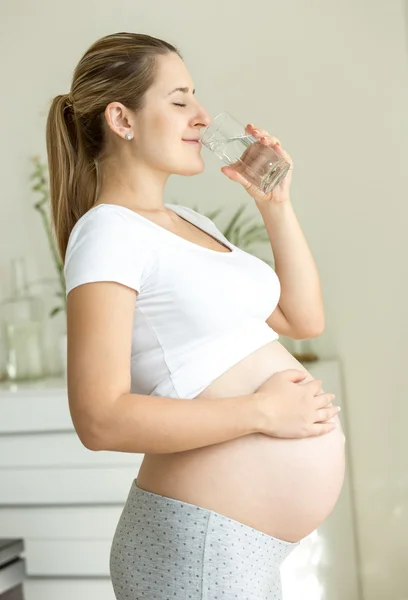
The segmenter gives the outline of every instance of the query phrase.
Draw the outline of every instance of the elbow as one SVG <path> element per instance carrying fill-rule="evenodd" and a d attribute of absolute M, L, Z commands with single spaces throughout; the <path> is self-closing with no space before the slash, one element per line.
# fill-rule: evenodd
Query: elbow
<path fill-rule="evenodd" d="M 107 449 L 107 440 L 114 428 L 112 425 L 112 405 L 115 403 L 109 399 L 105 399 L 100 393 L 96 399 L 96 394 L 85 393 L 69 396 L 69 408 L 72 422 L 77 435 L 80 441 L 85 448 L 92 451 L 98 451 Z"/>
<path fill-rule="evenodd" d="M 78 437 L 83 446 L 87 449 L 91 451 L 99 451 L 103 449 L 103 446 L 100 438 L 93 435 L 91 436 L 89 433 L 85 435 L 86 434 L 79 434 L 78 430 L 76 430 L 77 432 Z"/>
<path fill-rule="evenodd" d="M 308 338 L 314 338 L 318 337 L 324 333 L 325 328 L 325 324 L 324 320 L 317 323 L 312 326 L 314 327 L 310 327 L 308 333 Z"/>
<path fill-rule="evenodd" d="M 89 450 L 96 451 L 109 450 L 110 448 L 108 443 L 107 430 L 104 426 L 104 428 L 96 425 L 88 432 L 86 439 L 86 446 Z"/>
<path fill-rule="evenodd" d="M 297 340 L 302 340 L 314 338 L 318 337 L 323 334 L 325 328 L 325 324 L 324 320 L 317 323 L 309 324 L 307 328 L 299 329 L 296 332 L 292 337 Z"/>
<path fill-rule="evenodd" d="M 99 439 L 91 438 L 82 439 L 80 438 L 81 441 L 85 448 L 86 448 L 91 451 L 99 451 L 104 449 Z"/>
<path fill-rule="evenodd" d="M 87 420 L 85 424 L 82 420 L 82 422 L 74 422 L 74 427 L 80 441 L 85 448 L 92 451 L 99 451 L 105 449 L 102 436 L 99 427 Z"/>

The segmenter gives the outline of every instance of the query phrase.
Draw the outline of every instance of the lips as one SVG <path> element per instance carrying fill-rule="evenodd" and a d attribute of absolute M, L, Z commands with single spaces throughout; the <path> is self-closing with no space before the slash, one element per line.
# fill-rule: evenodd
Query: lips
<path fill-rule="evenodd" d="M 190 140 L 182 140 L 184 141 L 191 144 L 201 145 L 201 143 L 199 139 L 192 139 Z"/>

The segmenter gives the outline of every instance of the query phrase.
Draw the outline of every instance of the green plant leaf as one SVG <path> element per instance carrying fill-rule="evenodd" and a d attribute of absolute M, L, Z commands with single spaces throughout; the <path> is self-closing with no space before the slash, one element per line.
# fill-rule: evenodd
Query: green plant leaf
<path fill-rule="evenodd" d="M 238 208 L 238 209 L 227 226 L 225 230 L 224 234 L 227 239 L 229 239 L 228 237 L 233 229 L 239 218 L 243 212 L 246 208 L 246 205 L 242 205 L 242 206 Z"/>
<path fill-rule="evenodd" d="M 246 235 L 251 234 L 254 232 L 256 232 L 264 230 L 264 226 L 263 226 L 259 224 L 255 224 L 250 227 L 245 231 L 244 230 L 243 235 Z"/>
<path fill-rule="evenodd" d="M 206 213 L 207 218 L 214 220 L 220 213 L 222 209 L 217 209 L 208 213 Z"/>
<path fill-rule="evenodd" d="M 261 230 L 248 235 L 246 234 L 243 235 L 243 239 L 244 243 L 266 243 L 270 242 L 267 232 Z"/>
<path fill-rule="evenodd" d="M 50 202 L 49 187 L 47 172 L 47 166 L 41 162 L 41 157 L 37 155 L 31 157 L 31 161 L 34 166 L 33 171 L 29 179 L 34 182 L 32 186 L 32 190 L 41 196 L 40 200 L 35 202 L 34 207 L 40 214 L 50 247 L 53 260 L 58 274 L 60 286 L 60 293 L 58 294 L 63 300 L 63 306 L 53 309 L 50 313 L 51 317 L 63 310 L 66 310 L 66 292 L 65 281 L 62 262 L 60 258 L 55 239 L 50 222 L 49 209 Z M 46 210 L 44 205 L 47 205 L 48 210 Z"/>
<path fill-rule="evenodd" d="M 49 314 L 50 317 L 54 317 L 57 314 L 63 310 L 63 308 L 61 307 L 56 307 L 52 309 Z"/>
<path fill-rule="evenodd" d="M 264 224 L 257 223 L 253 224 L 248 220 L 243 223 L 239 223 L 238 221 L 246 206 L 246 205 L 239 207 L 238 209 L 230 221 L 224 229 L 215 223 L 215 224 L 228 241 L 245 251 L 251 253 L 250 245 L 256 243 L 266 243 L 270 245 L 269 236 L 265 228 Z M 222 209 L 218 209 L 215 211 L 204 213 L 205 216 L 215 221 L 215 216 L 219 214 Z M 267 260 L 261 259 L 273 268 L 274 268 L 274 263 Z M 195 210 L 199 212 L 196 207 Z"/>

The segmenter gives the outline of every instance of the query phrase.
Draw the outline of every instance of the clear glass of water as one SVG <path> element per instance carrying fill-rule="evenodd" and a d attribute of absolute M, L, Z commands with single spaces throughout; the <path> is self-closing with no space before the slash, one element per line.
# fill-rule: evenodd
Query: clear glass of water
<path fill-rule="evenodd" d="M 245 128 L 227 112 L 222 112 L 215 117 L 210 125 L 202 131 L 200 139 L 203 145 L 220 158 L 222 162 L 235 170 L 266 194 L 270 192 L 286 175 L 290 167 L 289 163 L 280 156 L 271 148 L 264 145 L 257 139 L 245 132 Z"/>

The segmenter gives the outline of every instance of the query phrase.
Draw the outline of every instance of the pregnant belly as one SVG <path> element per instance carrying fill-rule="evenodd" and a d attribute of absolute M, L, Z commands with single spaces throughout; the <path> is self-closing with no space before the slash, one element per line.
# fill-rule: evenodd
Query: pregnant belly
<path fill-rule="evenodd" d="M 139 486 L 150 491 L 213 510 L 275 537 L 288 541 L 299 541 L 317 528 L 333 510 L 342 488 L 345 470 L 345 439 L 338 416 L 333 419 L 339 426 L 331 432 L 322 436 L 297 439 L 273 438 L 259 433 L 247 435 L 233 440 L 180 453 L 145 455 L 137 480 Z M 295 368 L 308 373 L 305 383 L 314 379 L 301 364 L 276 340 L 259 349 L 238 363 L 211 383 L 198 397 L 211 398 L 244 395 L 252 393 L 275 372 Z"/>

